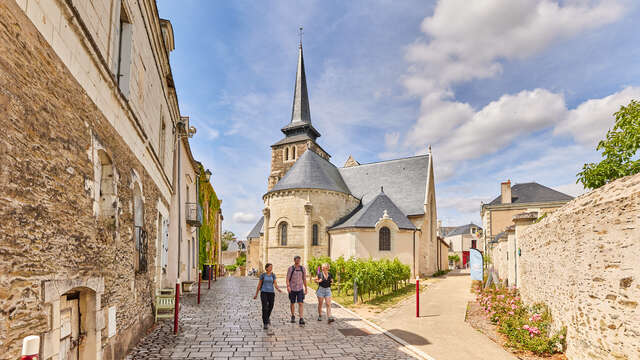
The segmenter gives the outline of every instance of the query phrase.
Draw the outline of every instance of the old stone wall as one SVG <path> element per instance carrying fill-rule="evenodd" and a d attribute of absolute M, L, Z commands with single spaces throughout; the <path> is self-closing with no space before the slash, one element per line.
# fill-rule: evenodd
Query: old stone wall
<path fill-rule="evenodd" d="M 304 207 L 309 201 L 312 205 L 311 220 L 311 225 L 318 224 L 318 246 L 311 246 L 311 256 L 324 255 L 328 254 L 329 237 L 327 235 L 327 227 L 331 225 L 357 207 L 359 201 L 351 195 L 329 191 L 309 189 L 310 190 L 293 190 L 281 191 L 267 195 L 264 205 L 270 209 L 269 223 L 265 225 L 265 231 L 269 232 L 269 241 L 267 254 L 269 262 L 274 263 L 274 272 L 280 274 L 285 271 L 295 255 L 303 256 L 304 249 L 305 213 Z M 287 222 L 287 243 L 284 247 L 280 243 L 280 224 Z"/>
<path fill-rule="evenodd" d="M 19 7 L 12 1 L 2 1 L 0 7 L 0 123 L 3 133 L 0 137 L 0 359 L 15 359 L 19 357 L 22 338 L 28 335 L 47 333 L 51 328 L 55 310 L 44 304 L 43 287 L 49 280 L 100 279 L 105 285 L 99 306 L 103 309 L 116 308 L 117 334 L 111 338 L 104 329 L 102 335 L 104 359 L 120 359 L 152 322 L 153 276 L 158 201 L 168 207 L 154 180 L 133 151 L 114 128 Z M 92 150 L 97 142 L 109 156 L 118 175 L 114 178 L 117 195 L 115 205 L 117 221 L 94 214 L 94 160 Z M 135 272 L 136 249 L 134 242 L 133 196 L 134 182 L 142 189 L 144 214 L 143 223 L 148 235 L 148 271 Z M 98 324 L 104 325 L 104 319 L 95 319 Z"/>
<path fill-rule="evenodd" d="M 491 244 L 491 252 L 490 256 L 492 265 L 498 276 L 500 281 L 505 281 L 508 277 L 508 265 L 509 261 L 508 256 L 508 242 L 506 238 L 505 238 L 497 243 Z"/>
<path fill-rule="evenodd" d="M 577 198 L 536 224 L 526 227 L 516 238 L 522 253 L 519 262 L 520 289 L 523 299 L 529 303 L 544 302 L 551 308 L 556 327 L 567 326 L 567 354 L 570 359 L 638 359 L 640 352 L 640 246 L 640 174 L 618 180 Z"/>

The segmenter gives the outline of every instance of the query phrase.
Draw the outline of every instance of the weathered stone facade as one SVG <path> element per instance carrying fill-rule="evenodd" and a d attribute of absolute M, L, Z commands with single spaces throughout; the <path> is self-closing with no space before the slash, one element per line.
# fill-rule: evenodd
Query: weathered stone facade
<path fill-rule="evenodd" d="M 572 359 L 638 359 L 640 351 L 640 261 L 640 174 L 618 180 L 577 198 L 540 221 L 515 234 L 521 253 L 519 260 L 520 289 L 523 299 L 529 303 L 543 302 L 550 306 L 556 327 L 567 326 L 567 356 Z"/>
<path fill-rule="evenodd" d="M 76 350 L 82 359 L 120 359 L 152 323 L 152 301 L 160 274 L 156 263 L 160 215 L 167 219 L 171 188 L 172 130 L 178 111 L 174 91 L 167 89 L 168 59 L 153 1 L 122 2 L 133 28 L 130 82 L 120 89 L 112 71 L 115 42 L 111 28 L 122 20 L 113 13 L 120 2 L 87 1 L 83 2 L 7 0 L 0 2 L 0 125 L 4 129 L 0 141 L 0 359 L 19 358 L 22 339 L 28 335 L 41 335 L 41 359 L 63 358 L 64 345 L 80 340 Z"/>

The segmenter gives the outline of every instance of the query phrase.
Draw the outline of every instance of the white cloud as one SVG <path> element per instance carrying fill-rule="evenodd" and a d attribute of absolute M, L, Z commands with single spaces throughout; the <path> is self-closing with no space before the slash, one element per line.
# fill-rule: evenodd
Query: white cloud
<path fill-rule="evenodd" d="M 557 186 L 554 187 L 554 189 L 563 193 L 576 197 L 585 193 L 586 193 L 586 189 L 580 184 L 576 183 L 568 183 L 570 184 L 565 184 Z"/>
<path fill-rule="evenodd" d="M 398 132 L 393 132 L 389 133 L 385 133 L 385 144 L 388 148 L 393 147 L 397 145 L 400 137 L 400 133 Z"/>
<path fill-rule="evenodd" d="M 235 212 L 232 217 L 234 222 L 242 223 L 247 224 L 253 223 L 257 221 L 257 217 L 255 214 L 242 212 Z"/>
<path fill-rule="evenodd" d="M 480 143 L 470 140 L 470 134 L 489 140 L 490 149 L 477 148 L 484 154 L 506 145 L 512 140 L 504 130 L 518 129 L 521 121 L 526 121 L 525 128 L 517 134 L 549 125 L 557 114 L 540 117 L 539 110 L 544 107 L 543 101 L 552 100 L 553 111 L 559 110 L 564 101 L 561 96 L 539 89 L 514 96 L 505 96 L 477 112 L 468 104 L 456 101 L 452 86 L 463 82 L 491 77 L 501 72 L 501 61 L 526 58 L 541 51 L 557 41 L 568 38 L 588 29 L 594 28 L 613 22 L 623 15 L 623 7 L 620 1 L 570 1 L 561 3 L 549 0 L 491 0 L 470 2 L 466 0 L 439 0 L 432 16 L 424 19 L 421 28 L 427 40 L 419 40 L 408 46 L 406 58 L 411 64 L 404 83 L 409 92 L 421 98 L 421 110 L 418 120 L 406 136 L 407 146 L 416 149 L 428 144 L 436 144 L 446 139 L 463 136 L 454 142 L 456 146 L 447 147 L 446 152 L 453 150 L 458 154 L 453 157 L 464 159 L 467 154 L 478 154 L 469 150 Z M 516 112 L 517 103 L 534 104 L 536 112 L 529 116 L 523 108 Z M 496 114 L 500 121 L 485 121 Z M 499 115 L 499 111 L 513 112 Z"/>
<path fill-rule="evenodd" d="M 619 110 L 620 106 L 628 104 L 631 99 L 640 99 L 640 87 L 633 87 L 629 86 L 618 92 L 602 98 L 589 100 L 582 103 L 577 108 L 570 111 L 568 117 L 554 129 L 554 134 L 570 134 L 578 142 L 587 146 L 593 147 L 597 142 L 605 137 L 606 133 L 614 124 L 614 118 L 613 114 Z"/>

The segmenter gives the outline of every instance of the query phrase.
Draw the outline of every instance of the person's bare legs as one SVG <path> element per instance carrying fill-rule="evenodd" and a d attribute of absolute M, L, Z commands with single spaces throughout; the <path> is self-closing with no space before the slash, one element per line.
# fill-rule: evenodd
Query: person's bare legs
<path fill-rule="evenodd" d="M 332 300 L 331 297 L 326 297 L 325 300 L 327 316 L 328 319 L 332 317 L 331 314 L 331 304 Z"/>
<path fill-rule="evenodd" d="M 322 315 L 322 306 L 324 298 L 320 297 L 318 297 L 318 316 L 321 317 Z"/>
<path fill-rule="evenodd" d="M 299 309 L 299 316 L 301 320 L 304 316 L 303 315 L 303 303 L 301 302 L 302 303 L 298 303 Z"/>
<path fill-rule="evenodd" d="M 291 316 L 295 316 L 295 303 L 292 303 L 290 304 Z"/>

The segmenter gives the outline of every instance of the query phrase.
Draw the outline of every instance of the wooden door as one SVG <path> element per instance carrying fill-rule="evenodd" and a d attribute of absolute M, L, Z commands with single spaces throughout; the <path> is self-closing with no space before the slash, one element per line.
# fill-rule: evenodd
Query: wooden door
<path fill-rule="evenodd" d="M 65 295 L 61 296 L 60 307 L 60 320 L 61 324 L 60 339 L 60 360 L 79 360 L 80 326 L 79 297 L 77 293 L 73 294 Z"/>

